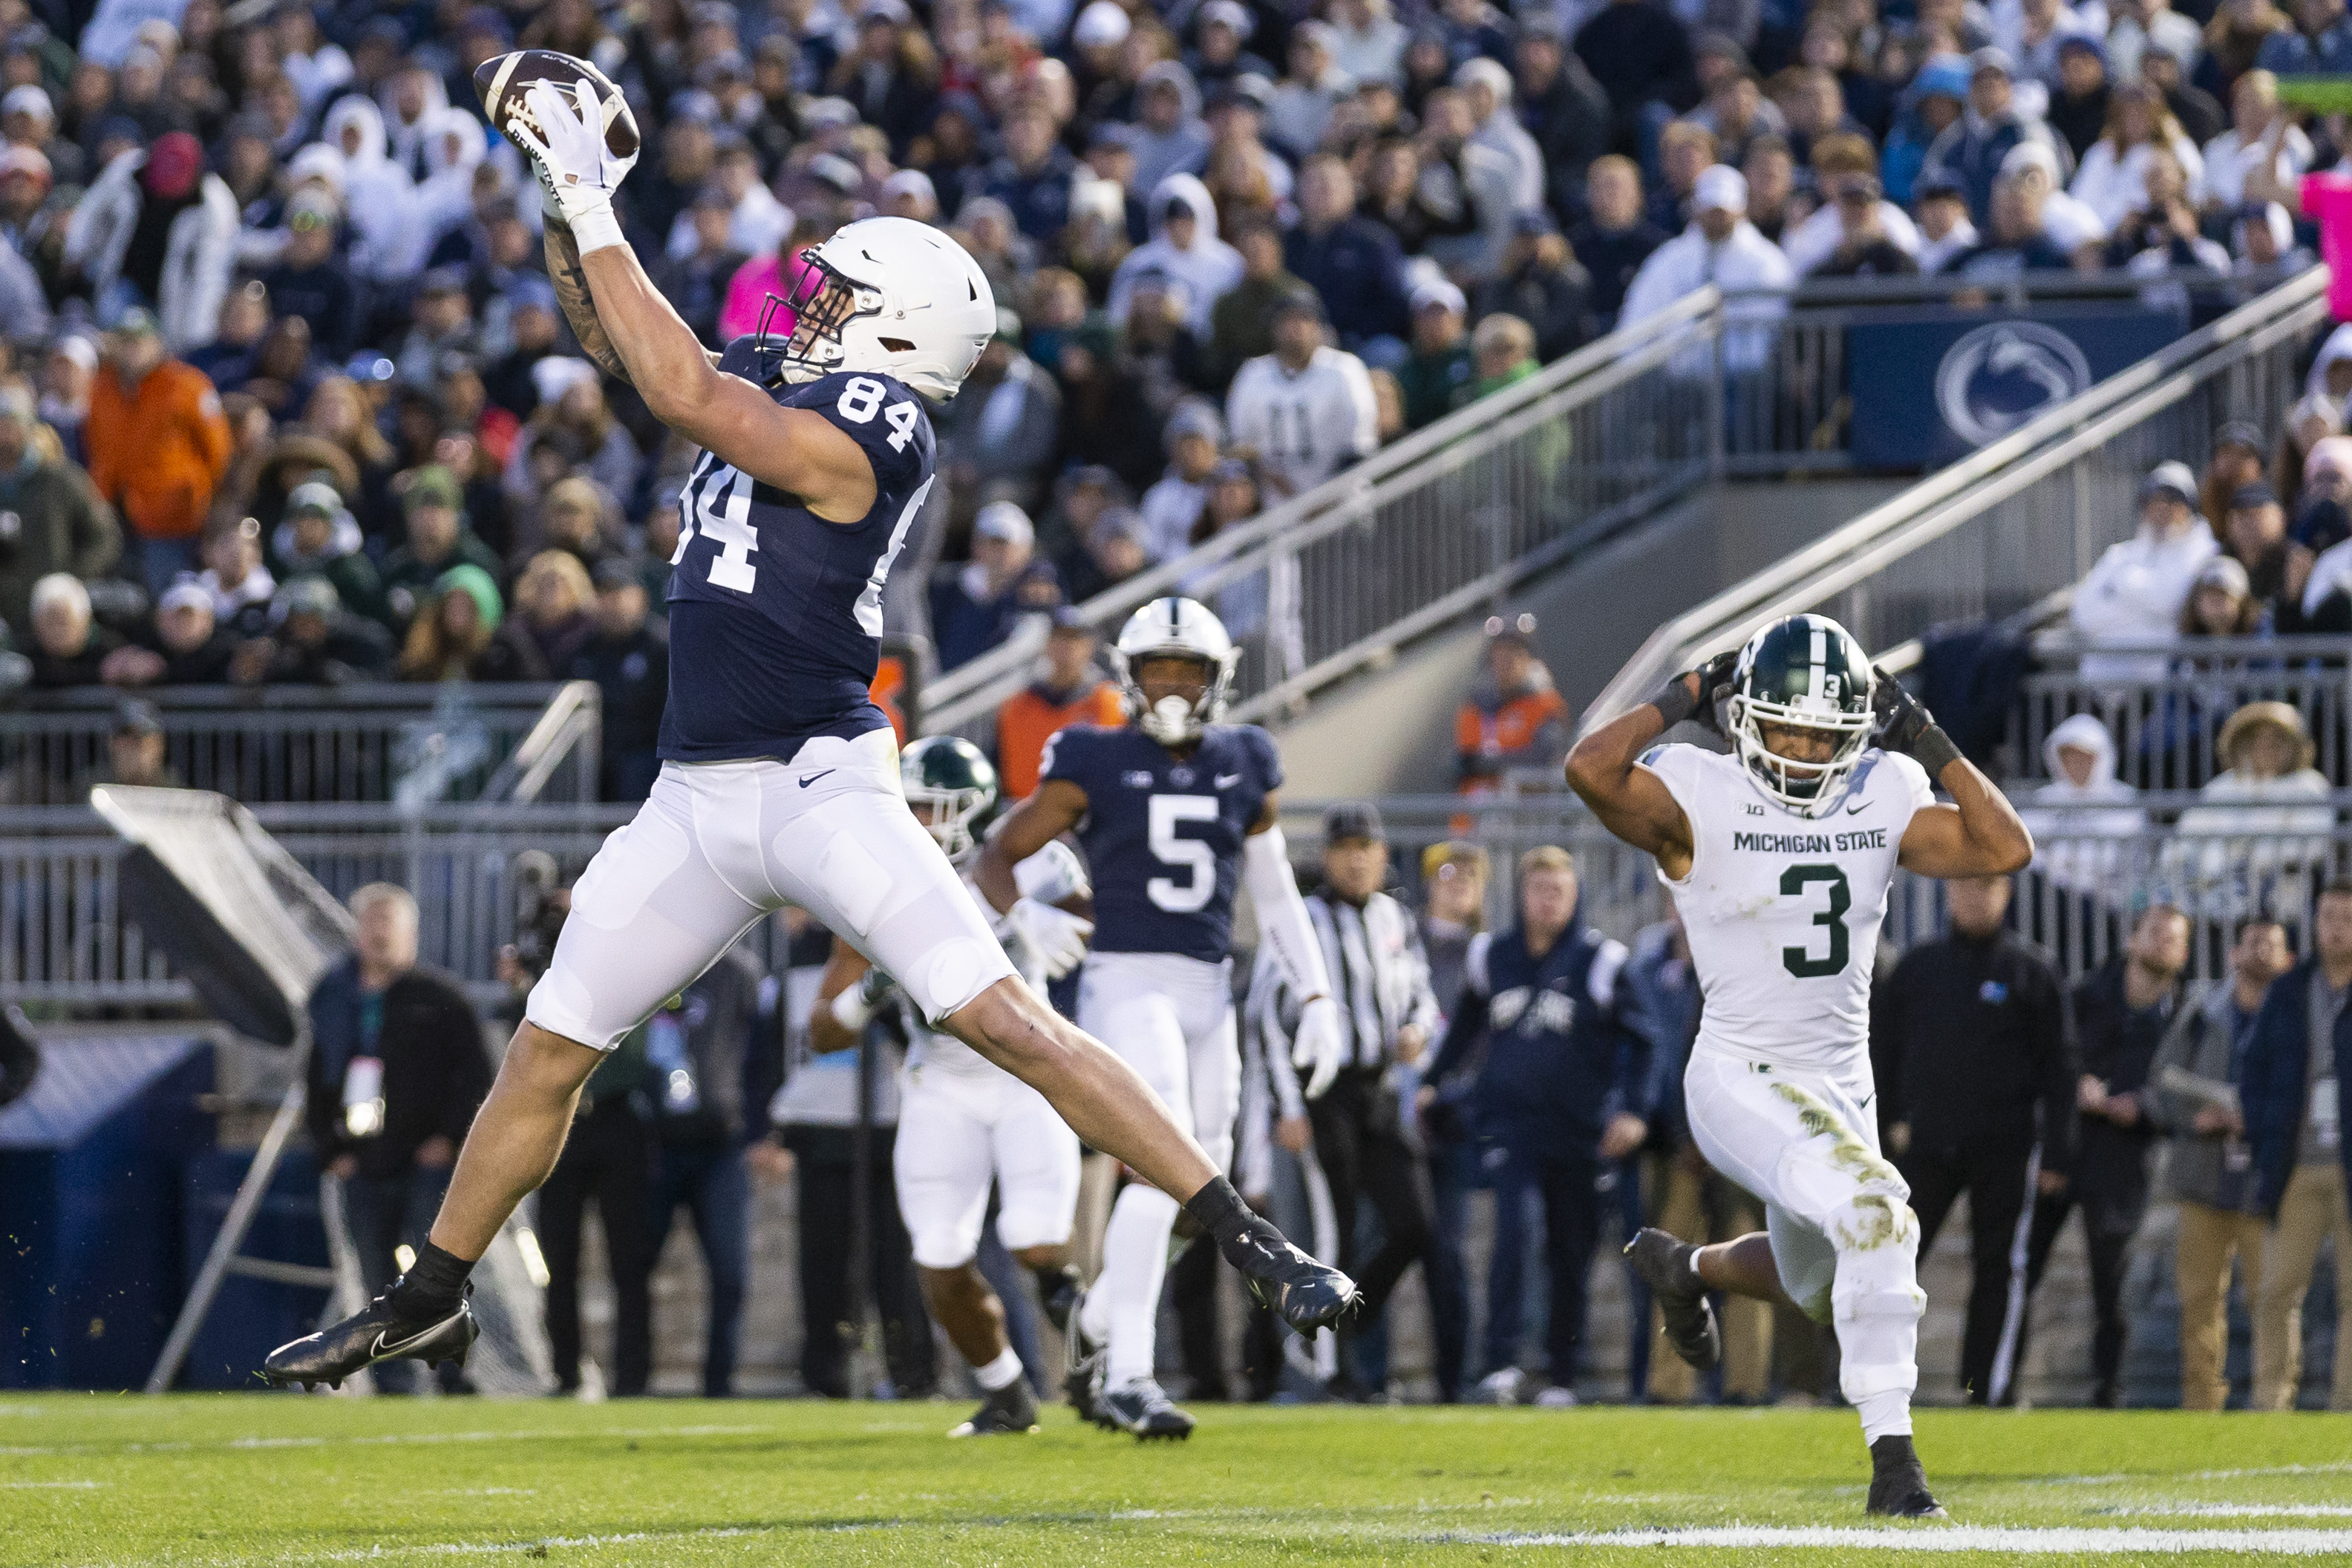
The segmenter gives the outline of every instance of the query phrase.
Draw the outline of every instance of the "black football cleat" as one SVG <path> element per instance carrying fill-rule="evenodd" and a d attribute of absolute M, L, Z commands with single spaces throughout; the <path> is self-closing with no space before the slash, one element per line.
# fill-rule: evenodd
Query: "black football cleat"
<path fill-rule="evenodd" d="M 1274 1310 L 1303 1339 L 1334 1324 L 1361 1300 L 1354 1281 L 1346 1273 L 1318 1262 L 1283 1237 L 1273 1226 L 1261 1221 L 1243 1237 L 1239 1258 L 1227 1254 L 1259 1302 Z"/>
<path fill-rule="evenodd" d="M 1950 1517 L 1929 1490 L 1921 1463 L 1909 1435 L 1892 1435 L 1879 1438 L 1870 1446 L 1874 1468 L 1866 1503 L 1866 1514 L 1903 1519 L 1943 1520 Z"/>
<path fill-rule="evenodd" d="M 1701 1373 L 1713 1369 L 1721 1360 L 1720 1331 L 1704 1284 L 1692 1268 L 1696 1247 L 1655 1227 L 1644 1227 L 1623 1250 L 1633 1271 L 1645 1282 L 1658 1303 L 1666 1337 L 1681 1359 Z"/>
<path fill-rule="evenodd" d="M 1007 1435 L 1028 1435 L 1039 1431 L 1036 1405 L 1025 1377 L 1019 1377 L 1001 1390 L 987 1394 L 981 1406 L 971 1416 L 947 1434 L 951 1438 Z"/>
<path fill-rule="evenodd" d="M 1112 1425 L 1141 1440 L 1183 1440 L 1190 1436 L 1196 1424 L 1193 1417 L 1174 1405 L 1154 1379 L 1136 1379 L 1099 1394 L 1099 1405 Z"/>
<path fill-rule="evenodd" d="M 422 1361 L 434 1367 L 451 1361 L 462 1368 L 479 1331 L 467 1301 L 462 1299 L 456 1313 L 431 1320 L 406 1320 L 392 1306 L 392 1291 L 388 1290 L 358 1313 L 326 1329 L 278 1347 L 267 1357 L 263 1375 L 271 1385 L 310 1387 L 322 1382 L 335 1387 L 352 1373 L 383 1362 L 402 1359 Z"/>
<path fill-rule="evenodd" d="M 1069 1334 L 1074 1313 L 1085 1289 L 1075 1268 L 1066 1268 L 1050 1289 L 1041 1290 L 1041 1308 L 1058 1333 Z"/>

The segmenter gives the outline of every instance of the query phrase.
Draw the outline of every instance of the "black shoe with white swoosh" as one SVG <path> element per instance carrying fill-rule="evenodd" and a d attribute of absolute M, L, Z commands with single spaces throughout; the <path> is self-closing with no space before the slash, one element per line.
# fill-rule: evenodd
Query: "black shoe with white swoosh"
<path fill-rule="evenodd" d="M 345 1377 L 379 1363 L 401 1359 L 422 1361 L 434 1367 L 451 1361 L 462 1367 L 479 1331 L 468 1301 L 461 1300 L 456 1313 L 435 1319 L 404 1319 L 393 1306 L 390 1289 L 358 1313 L 326 1329 L 278 1347 L 266 1360 L 263 1375 L 271 1385 L 312 1387 L 320 1382 L 337 1387 Z"/>

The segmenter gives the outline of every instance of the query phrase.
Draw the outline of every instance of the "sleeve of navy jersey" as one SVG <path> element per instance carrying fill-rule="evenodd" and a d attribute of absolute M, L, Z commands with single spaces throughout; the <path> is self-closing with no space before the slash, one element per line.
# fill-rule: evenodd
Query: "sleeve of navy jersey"
<path fill-rule="evenodd" d="M 1077 831 L 1095 888 L 1096 951 L 1177 953 L 1212 963 L 1227 958 L 1244 839 L 1281 776 L 1271 739 L 1254 727 L 1211 727 L 1192 754 L 1181 757 L 1133 728 L 1073 727 L 1055 737 L 1043 774 L 1074 783 L 1087 793 L 1088 807 Z"/>
<path fill-rule="evenodd" d="M 816 516 L 797 497 L 751 479 L 710 452 L 699 456 L 681 496 L 680 539 L 668 587 L 673 679 L 660 754 L 687 762 L 789 755 L 814 734 L 852 734 L 885 721 L 867 698 L 880 650 L 882 588 L 934 479 L 934 433 L 921 397 L 889 376 L 836 372 L 803 384 L 772 391 L 779 405 L 814 412 L 857 442 L 872 467 L 877 495 L 865 518 L 845 524 Z M 761 371 L 751 338 L 730 343 L 719 368 L 757 383 Z"/>

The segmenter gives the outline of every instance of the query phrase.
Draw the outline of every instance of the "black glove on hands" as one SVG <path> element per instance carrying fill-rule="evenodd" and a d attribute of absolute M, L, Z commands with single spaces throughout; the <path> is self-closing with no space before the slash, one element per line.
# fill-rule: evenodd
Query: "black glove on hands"
<path fill-rule="evenodd" d="M 1739 658 L 1739 649 L 1728 649 L 1718 654 L 1696 668 L 1700 690 L 1696 710 L 1692 717 L 1707 731 L 1719 736 L 1723 733 L 1717 702 L 1730 689 Z"/>
<path fill-rule="evenodd" d="M 1649 701 L 1660 710 L 1667 730 L 1688 718 L 1717 734 L 1721 733 L 1715 702 L 1722 686 L 1727 683 L 1738 658 L 1737 651 L 1727 651 L 1669 679 Z M 1690 680 L 1696 675 L 1699 689 L 1695 700 L 1691 693 Z"/>
<path fill-rule="evenodd" d="M 1877 723 L 1875 743 L 1885 750 L 1907 753 L 1922 763 L 1931 782 L 1939 776 L 1944 767 L 1962 754 L 1936 722 L 1931 712 L 1894 677 L 1874 666 L 1873 712 Z"/>
<path fill-rule="evenodd" d="M 1875 723 L 1875 743 L 1885 750 L 1911 753 L 1921 734 L 1935 722 L 1931 712 L 1905 689 L 1898 679 L 1874 666 L 1873 711 Z"/>

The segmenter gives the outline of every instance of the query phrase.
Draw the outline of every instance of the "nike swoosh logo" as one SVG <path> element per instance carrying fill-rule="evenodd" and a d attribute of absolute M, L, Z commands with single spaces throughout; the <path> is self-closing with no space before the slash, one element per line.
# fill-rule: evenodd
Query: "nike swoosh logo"
<path fill-rule="evenodd" d="M 1846 808 L 1844 815 L 1850 816 L 1857 814 L 1862 811 L 1867 809 L 1868 803 L 1864 802 L 1863 805 Z"/>
<path fill-rule="evenodd" d="M 380 1359 L 399 1354 L 438 1331 L 444 1325 L 436 1324 L 396 1344 L 387 1344 L 383 1331 L 380 1331 L 370 1352 L 371 1359 Z"/>
<path fill-rule="evenodd" d="M 828 769 L 815 773 L 801 777 L 798 781 L 799 787 L 805 789 L 814 783 L 837 770 Z"/>
<path fill-rule="evenodd" d="M 1231 787 L 1240 782 L 1243 774 L 1237 773 L 1217 775 L 1215 779 L 1215 787 L 1221 790 Z"/>

